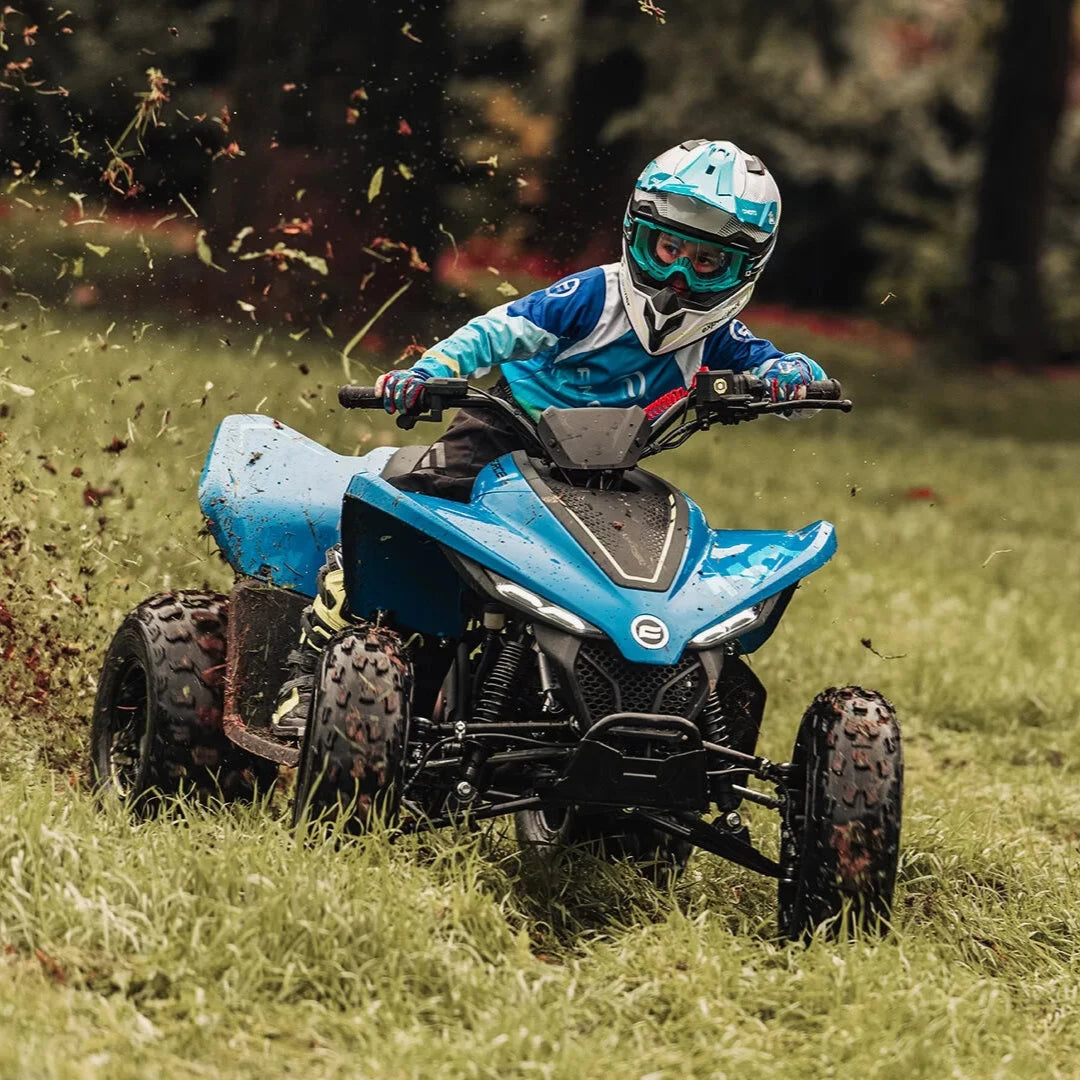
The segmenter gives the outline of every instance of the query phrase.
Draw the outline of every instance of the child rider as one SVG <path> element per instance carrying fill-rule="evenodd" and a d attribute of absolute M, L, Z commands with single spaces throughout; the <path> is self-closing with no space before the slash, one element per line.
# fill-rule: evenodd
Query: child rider
<path fill-rule="evenodd" d="M 425 352 L 413 367 L 384 373 L 375 383 L 387 412 L 407 412 L 417 404 L 425 381 L 432 377 L 482 376 L 498 365 L 501 376 L 493 390 L 535 420 L 546 407 L 640 406 L 655 416 L 661 403 L 687 387 L 701 367 L 751 373 L 764 380 L 774 401 L 803 398 L 807 382 L 827 378 L 821 367 L 802 353 L 785 353 L 755 335 L 736 317 L 750 300 L 756 281 L 775 247 L 781 211 L 780 190 L 760 159 L 725 141 L 690 140 L 664 152 L 643 170 L 631 194 L 623 223 L 622 257 L 618 263 L 587 269 L 473 319 Z M 511 421 L 490 410 L 463 408 L 413 471 L 390 481 L 403 490 L 467 501 L 476 475 L 490 460 L 521 447 L 521 438 Z M 289 678 L 280 692 L 271 730 L 283 738 L 301 738 L 306 725 L 319 656 L 327 639 L 348 625 L 339 549 L 334 548 L 320 574 L 318 596 L 303 614 L 300 647 L 289 655 Z"/>

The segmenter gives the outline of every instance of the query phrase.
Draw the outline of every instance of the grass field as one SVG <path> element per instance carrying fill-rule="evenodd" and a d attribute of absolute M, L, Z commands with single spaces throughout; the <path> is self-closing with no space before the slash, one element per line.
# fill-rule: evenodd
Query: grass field
<path fill-rule="evenodd" d="M 753 663 L 771 693 L 761 751 L 786 758 L 800 713 L 823 686 L 855 682 L 881 689 L 896 705 L 904 727 L 908 783 L 894 935 L 882 943 L 788 945 L 776 941 L 771 883 L 700 852 L 671 892 L 658 892 L 622 865 L 527 880 L 503 834 L 297 845 L 280 804 L 215 812 L 188 805 L 161 819 L 134 824 L 116 808 L 98 809 L 85 784 L 87 722 L 99 658 L 125 611 L 149 594 L 173 587 L 228 586 L 227 570 L 202 536 L 195 492 L 206 444 L 221 415 L 258 409 L 348 452 L 396 437 L 388 422 L 333 409 L 342 363 L 329 348 L 246 331 L 180 333 L 150 324 L 54 323 L 48 313 L 9 310 L 0 315 L 0 746 L 0 1077 L 651 1077 L 1075 1077 L 1080 1049 L 1080 684 L 1080 547 L 1080 383 L 940 375 L 899 354 L 776 331 L 777 343 L 813 353 L 860 404 L 856 412 L 792 424 L 767 421 L 698 438 L 658 466 L 704 506 L 714 527 L 798 527 L 823 516 L 838 525 L 840 553 L 801 589 L 778 632 Z M 763 810 L 750 816 L 755 835 L 774 850 L 774 824 Z"/>

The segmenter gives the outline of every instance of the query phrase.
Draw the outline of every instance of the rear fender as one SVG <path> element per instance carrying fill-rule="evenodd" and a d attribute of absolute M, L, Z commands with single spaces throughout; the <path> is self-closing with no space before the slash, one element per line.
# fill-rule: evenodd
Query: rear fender
<path fill-rule="evenodd" d="M 213 536 L 230 565 L 238 573 L 311 596 L 316 592 L 316 577 L 325 560 L 326 550 L 338 541 L 342 494 L 355 473 L 368 466 L 368 459 L 337 454 L 267 416 L 255 414 L 226 416 L 218 427 L 200 479 L 199 500 Z"/>

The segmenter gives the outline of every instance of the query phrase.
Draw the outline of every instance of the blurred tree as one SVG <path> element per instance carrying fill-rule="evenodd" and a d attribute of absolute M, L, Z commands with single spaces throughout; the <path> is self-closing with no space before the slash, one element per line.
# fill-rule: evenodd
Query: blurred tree
<path fill-rule="evenodd" d="M 1043 294 L 1041 265 L 1051 183 L 1051 162 L 1065 104 L 1070 55 L 1073 0 L 1005 0 L 1006 18 L 1000 33 L 998 68 L 992 96 L 972 252 L 970 325 L 985 361 L 1006 360 L 1025 366 L 1043 363 L 1056 357 Z"/>
<path fill-rule="evenodd" d="M 89 0 L 68 11 L 42 0 L 26 0 L 17 10 L 8 6 L 0 18 L 3 52 L 4 77 L 0 86 L 0 154 L 27 167 L 39 162 L 42 176 L 59 177 L 87 194 L 106 193 L 100 184 L 111 150 L 137 109 L 137 95 L 147 90 L 147 68 L 158 68 L 168 80 L 169 110 L 159 118 L 165 126 L 149 131 L 142 144 L 147 153 L 127 159 L 135 170 L 141 201 L 161 206 L 181 192 L 195 199 L 206 183 L 208 158 L 221 146 L 220 130 L 191 119 L 197 114 L 214 113 L 216 83 L 229 75 L 234 44 L 230 24 L 234 0 L 162 0 L 152 5 Z M 132 138 L 121 150 L 135 152 L 137 142 Z"/>
<path fill-rule="evenodd" d="M 178 217 L 169 227 L 188 240 L 169 262 L 164 230 L 147 234 L 157 261 L 128 241 L 148 292 L 159 291 L 171 272 L 183 282 L 172 293 L 234 308 L 237 289 L 252 318 L 328 319 L 335 309 L 364 320 L 407 281 L 415 283 L 396 311 L 404 320 L 433 305 L 428 264 L 453 288 L 438 295 L 446 321 L 459 291 L 472 293 L 468 303 L 494 303 L 582 263 L 617 255 L 618 223 L 631 179 L 651 156 L 686 137 L 726 137 L 763 156 L 785 193 L 779 250 L 756 296 L 800 305 L 881 313 L 918 332 L 959 324 L 962 311 L 978 310 L 983 354 L 1007 355 L 1019 332 L 1028 355 L 1041 354 L 1045 307 L 1065 354 L 1080 354 L 1080 71 L 1064 92 L 1070 0 L 790 0 L 766 5 L 754 0 L 669 0 L 666 21 L 636 0 L 411 0 L 401 6 L 325 0 L 290 6 L 279 0 L 81 0 L 71 13 L 41 0 L 26 0 L 0 16 L 0 157 L 25 194 L 44 201 L 49 180 L 69 215 L 68 194 L 102 204 L 117 227 L 143 209 Z M 151 67 L 162 72 L 160 122 L 119 148 L 134 174 L 116 193 L 102 180 L 114 146 L 144 100 Z M 84 264 L 87 276 L 120 272 L 119 240 L 110 259 Z M 228 277 L 196 260 L 198 230 Z M 304 257 L 273 255 L 277 244 Z"/>
<path fill-rule="evenodd" d="M 619 230 L 632 183 L 646 163 L 639 140 L 628 133 L 613 137 L 604 136 L 608 124 L 616 115 L 639 104 L 645 87 L 645 59 L 628 31 L 626 0 L 585 0 L 572 70 L 567 83 L 571 105 L 559 129 L 542 235 L 560 259 L 589 254 L 594 258 L 617 258 L 620 250 Z M 653 29 L 647 22 L 636 20 L 630 24 L 644 31 Z"/>
<path fill-rule="evenodd" d="M 497 277 L 485 282 L 487 266 L 540 276 L 557 273 L 551 254 L 555 244 L 547 226 L 557 200 L 550 187 L 560 165 L 559 142 L 575 110 L 570 90 L 583 39 L 583 0 L 551 0 L 540 8 L 509 0 L 454 0 L 451 17 L 453 29 L 451 76 L 448 80 L 447 138 L 459 163 L 459 171 L 444 194 L 446 205 L 460 231 L 461 251 L 455 254 L 449 277 L 481 302 L 500 302 Z"/>
<path fill-rule="evenodd" d="M 879 311 L 883 298 L 891 300 L 884 312 L 913 329 L 933 331 L 953 306 L 967 276 L 966 256 L 979 160 L 979 128 L 993 59 L 989 44 L 1000 12 L 996 3 L 973 7 L 962 0 L 842 0 L 761 5 L 751 0 L 718 0 L 689 14 L 672 4 L 666 26 L 638 25 L 631 38 L 645 60 L 645 87 L 640 104 L 611 117 L 600 136 L 605 140 L 634 134 L 649 154 L 686 137 L 725 137 L 762 156 L 777 177 L 784 195 L 784 218 L 777 253 L 756 295 L 808 306 Z"/>
<path fill-rule="evenodd" d="M 269 248 L 292 237 L 330 264 L 332 271 L 324 280 L 308 277 L 323 312 L 364 302 L 357 285 L 372 271 L 377 275 L 370 295 L 382 301 L 409 273 L 424 272 L 440 242 L 441 190 L 447 179 L 448 160 L 442 149 L 442 88 L 448 66 L 443 0 L 410 3 L 407 12 L 391 5 L 358 5 L 336 0 L 315 0 L 300 6 L 280 0 L 236 0 L 235 17 L 239 42 L 235 73 L 228 92 L 233 132 L 244 155 L 217 159 L 208 211 L 218 242 L 228 242 L 244 227 L 253 231 L 243 247 Z M 287 281 L 295 298 L 295 279 L 272 272 L 282 261 L 271 259 L 251 270 L 252 284 L 284 294 Z"/>

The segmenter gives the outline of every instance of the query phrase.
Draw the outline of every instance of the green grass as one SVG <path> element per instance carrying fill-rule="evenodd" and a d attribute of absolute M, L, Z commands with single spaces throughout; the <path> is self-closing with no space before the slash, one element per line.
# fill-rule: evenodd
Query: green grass
<path fill-rule="evenodd" d="M 0 1077 L 773 1077 L 1073 1077 L 1080 1046 L 1080 784 L 1080 692 L 1074 668 L 1080 649 L 1080 500 L 1076 478 L 1080 384 L 931 375 L 909 359 L 777 331 L 778 342 L 816 355 L 860 403 L 856 412 L 792 424 L 766 421 L 697 438 L 658 467 L 692 494 L 717 527 L 799 527 L 822 516 L 838 525 L 840 553 L 799 591 L 779 631 L 753 662 L 771 694 L 761 750 L 785 758 L 801 711 L 821 687 L 854 681 L 881 689 L 896 705 L 904 727 L 908 782 L 895 933 L 884 943 L 786 945 L 775 941 L 772 884 L 700 852 L 672 892 L 657 892 L 625 867 L 561 870 L 545 881 L 524 876 L 503 833 L 344 844 L 295 842 L 280 804 L 215 812 L 189 805 L 140 824 L 94 804 L 84 780 L 87 723 L 100 656 L 126 609 L 168 587 L 228 587 L 228 571 L 201 536 L 195 490 L 206 444 L 221 415 L 259 408 L 345 452 L 398 436 L 384 419 L 331 411 L 342 365 L 327 348 L 268 336 L 253 356 L 257 330 L 190 333 L 126 326 L 52 324 L 48 315 L 6 312 L 0 319 L 0 547 L 0 1005 Z M 770 814 L 752 814 L 754 833 L 774 846 Z M 112 492 L 87 506 L 86 488 Z"/>

